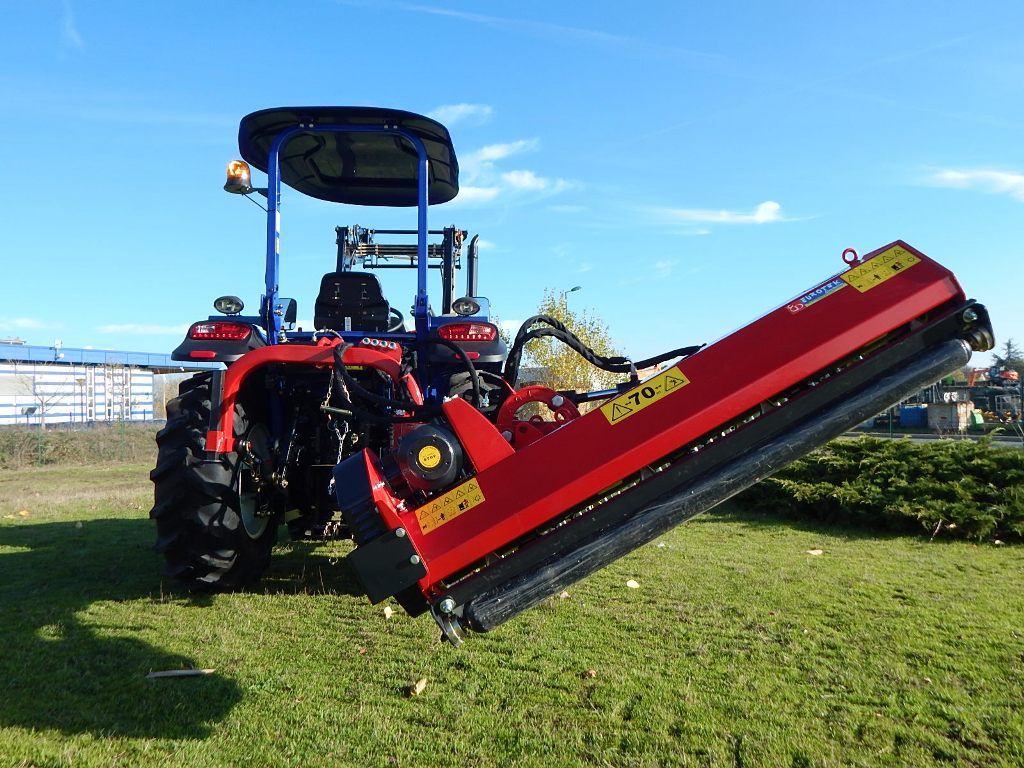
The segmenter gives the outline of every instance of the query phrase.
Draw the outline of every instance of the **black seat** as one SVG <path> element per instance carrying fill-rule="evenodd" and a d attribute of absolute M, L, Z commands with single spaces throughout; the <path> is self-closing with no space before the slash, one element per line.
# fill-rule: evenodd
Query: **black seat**
<path fill-rule="evenodd" d="M 384 298 L 377 275 L 358 272 L 332 272 L 323 276 L 315 306 L 314 325 L 317 330 L 354 331 L 388 331 L 390 307 Z"/>

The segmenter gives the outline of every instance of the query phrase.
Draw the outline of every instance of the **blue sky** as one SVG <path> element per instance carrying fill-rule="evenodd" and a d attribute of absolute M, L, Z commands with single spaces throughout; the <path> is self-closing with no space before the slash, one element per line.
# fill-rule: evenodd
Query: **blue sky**
<path fill-rule="evenodd" d="M 215 296 L 234 292 L 256 307 L 263 278 L 263 218 L 258 208 L 221 190 L 225 163 L 237 155 L 237 121 L 251 110 L 290 104 L 354 104 L 395 107 L 437 116 L 450 127 L 461 161 L 462 195 L 431 210 L 431 226 L 455 224 L 483 237 L 481 289 L 508 323 L 532 314 L 544 290 L 582 286 L 570 304 L 601 316 L 622 350 L 636 357 L 721 336 L 839 270 L 846 246 L 865 252 L 901 237 L 954 270 L 968 293 L 990 306 L 999 339 L 1024 338 L 1024 3 L 756 3 L 622 2 L 557 3 L 251 2 L 0 2 L 0 139 L 6 149 L 0 201 L 4 235 L 0 251 L 4 289 L 0 337 L 19 336 L 31 342 L 169 352 L 190 322 L 205 317 Z M 284 191 L 281 292 L 299 299 L 299 317 L 310 317 L 319 277 L 333 266 L 335 225 L 414 226 L 413 212 L 335 206 Z M 400 309 L 411 304 L 412 287 L 389 279 L 384 290 Z"/>

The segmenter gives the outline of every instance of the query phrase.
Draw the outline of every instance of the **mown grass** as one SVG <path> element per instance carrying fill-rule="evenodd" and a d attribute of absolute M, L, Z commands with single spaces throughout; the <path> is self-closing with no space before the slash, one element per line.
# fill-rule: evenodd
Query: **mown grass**
<path fill-rule="evenodd" d="M 20 766 L 250 765 L 322 766 L 661 765 L 726 766 L 1019 765 L 1024 763 L 1024 569 L 1020 548 L 869 534 L 862 529 L 832 528 L 728 511 L 686 525 L 488 636 L 472 636 L 460 651 L 441 644 L 430 620 L 393 616 L 359 598 L 343 562 L 344 545 L 285 544 L 262 588 L 245 594 L 186 598 L 161 581 L 148 519 L 149 489 L 143 466 L 26 469 L 0 475 L 0 764 Z M 190 665 L 217 668 L 210 678 L 149 680 L 146 672 Z M 424 693 L 410 699 L 404 689 L 419 677 L 428 679 Z"/>

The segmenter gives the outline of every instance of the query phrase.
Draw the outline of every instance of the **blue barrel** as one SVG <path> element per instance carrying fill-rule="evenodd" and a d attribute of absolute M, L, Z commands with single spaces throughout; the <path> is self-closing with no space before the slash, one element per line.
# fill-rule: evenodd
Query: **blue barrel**
<path fill-rule="evenodd" d="M 927 411 L 926 406 L 900 406 L 900 425 L 904 427 L 927 427 Z"/>

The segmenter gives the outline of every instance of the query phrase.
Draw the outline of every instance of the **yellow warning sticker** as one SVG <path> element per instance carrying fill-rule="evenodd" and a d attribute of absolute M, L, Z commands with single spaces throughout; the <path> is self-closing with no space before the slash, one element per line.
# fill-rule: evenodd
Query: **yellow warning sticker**
<path fill-rule="evenodd" d="M 433 499 L 429 503 L 418 509 L 415 513 L 422 532 L 426 534 L 442 526 L 476 506 L 484 502 L 485 498 L 476 479 L 472 479 L 467 482 Z"/>
<path fill-rule="evenodd" d="M 867 291 L 918 263 L 922 260 L 901 246 L 894 246 L 846 272 L 840 276 L 842 280 L 862 293 Z"/>
<path fill-rule="evenodd" d="M 427 469 L 431 469 L 435 468 L 440 464 L 442 456 L 440 450 L 436 447 L 432 445 L 426 445 L 420 449 L 417 456 L 417 460 L 420 465 Z"/>
<path fill-rule="evenodd" d="M 615 425 L 648 406 L 690 383 L 689 379 L 675 366 L 644 382 L 634 389 L 607 402 L 601 406 L 601 410 L 607 418 L 610 424 Z"/>

